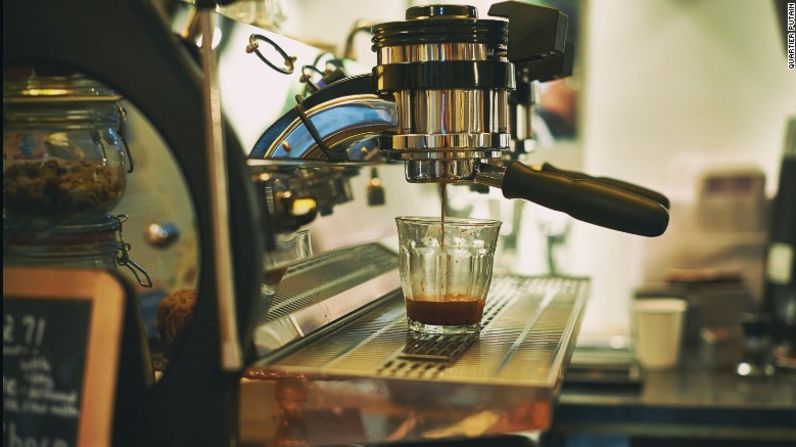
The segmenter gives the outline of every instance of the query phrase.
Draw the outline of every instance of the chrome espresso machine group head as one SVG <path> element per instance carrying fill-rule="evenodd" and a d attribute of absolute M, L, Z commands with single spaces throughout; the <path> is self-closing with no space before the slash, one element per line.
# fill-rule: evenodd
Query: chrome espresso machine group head
<path fill-rule="evenodd" d="M 453 182 L 472 178 L 480 160 L 500 160 L 510 148 L 508 95 L 515 87 L 515 68 L 508 58 L 508 22 L 504 20 L 478 19 L 475 7 L 456 5 L 415 6 L 407 10 L 406 21 L 383 23 L 373 27 L 373 48 L 377 54 L 378 66 L 373 70 L 377 92 L 394 100 L 397 114 L 395 134 L 382 136 L 380 146 L 392 157 L 406 162 L 406 177 L 409 182 Z"/>

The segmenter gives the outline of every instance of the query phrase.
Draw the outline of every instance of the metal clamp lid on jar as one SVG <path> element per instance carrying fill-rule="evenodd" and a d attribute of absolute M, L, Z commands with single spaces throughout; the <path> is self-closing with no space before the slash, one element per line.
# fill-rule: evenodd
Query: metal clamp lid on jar
<path fill-rule="evenodd" d="M 40 259 L 45 263 L 50 259 L 62 257 L 70 258 L 93 257 L 112 258 L 116 265 L 128 268 L 142 287 L 152 287 L 152 281 L 147 271 L 130 257 L 131 244 L 124 240 L 122 226 L 129 216 L 122 214 L 118 215 L 107 215 L 95 222 L 75 222 L 62 225 L 40 227 L 32 226 L 29 221 L 21 225 L 14 225 L 5 220 L 3 226 L 3 238 L 4 254 L 14 257 L 34 259 Z M 64 250 L 57 250 L 53 247 L 60 247 Z"/>
<path fill-rule="evenodd" d="M 408 8 L 405 21 L 380 24 L 373 27 L 373 49 L 377 54 L 378 64 L 373 71 L 378 94 L 391 95 L 397 105 L 397 133 L 381 137 L 380 146 L 391 158 L 404 160 L 406 164 L 406 179 L 411 182 L 444 182 L 462 180 L 472 177 L 477 162 L 484 159 L 500 159 L 510 146 L 508 94 L 515 86 L 514 66 L 507 59 L 508 21 L 478 19 L 476 7 L 460 5 L 432 5 Z"/>
<path fill-rule="evenodd" d="M 71 73 L 38 73 L 32 68 L 22 68 L 14 71 L 3 80 L 3 102 L 7 104 L 18 104 L 41 103 L 50 104 L 62 102 L 67 103 L 112 103 L 120 101 L 122 97 L 112 89 L 95 80 L 79 74 Z"/>
<path fill-rule="evenodd" d="M 3 103 L 10 107 L 4 107 L 4 119 L 18 124 L 23 123 L 32 126 L 56 123 L 68 124 L 73 127 L 82 123 L 90 123 L 95 126 L 103 122 L 114 127 L 124 149 L 127 165 L 127 173 L 132 173 L 134 169 L 134 162 L 125 137 L 125 127 L 127 112 L 121 104 L 123 97 L 113 90 L 98 81 L 77 73 L 64 73 L 41 75 L 31 68 L 22 68 L 3 79 Z M 47 107 L 52 109 L 52 114 L 42 114 L 29 107 Z M 57 113 L 61 115 L 59 119 L 54 118 Z"/>
<path fill-rule="evenodd" d="M 4 120 L 15 125 L 41 126 L 45 127 L 54 125 L 65 128 L 77 128 L 82 124 L 95 127 L 101 124 L 115 127 L 120 137 L 124 139 L 124 123 L 126 119 L 126 112 L 120 104 L 123 97 L 116 92 L 97 81 L 79 74 L 39 75 L 31 68 L 14 71 L 3 80 L 3 86 Z M 125 150 L 129 159 L 129 151 L 124 140 Z"/>

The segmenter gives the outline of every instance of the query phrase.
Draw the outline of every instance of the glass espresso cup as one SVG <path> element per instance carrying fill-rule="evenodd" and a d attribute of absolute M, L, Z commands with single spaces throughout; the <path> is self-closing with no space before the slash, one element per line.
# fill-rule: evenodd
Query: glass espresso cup
<path fill-rule="evenodd" d="M 439 218 L 433 217 L 396 217 L 399 239 L 399 259 L 400 275 L 410 330 L 421 333 L 438 334 L 452 334 L 471 333 L 479 331 L 485 301 L 492 277 L 494 255 L 501 222 L 493 220 L 447 218 L 443 224 Z"/>

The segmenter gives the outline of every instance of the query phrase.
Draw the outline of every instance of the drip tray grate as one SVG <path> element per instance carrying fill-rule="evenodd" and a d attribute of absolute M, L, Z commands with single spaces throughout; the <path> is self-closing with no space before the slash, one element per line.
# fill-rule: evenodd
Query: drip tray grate
<path fill-rule="evenodd" d="M 376 373 L 382 375 L 422 378 L 432 378 L 437 376 L 443 369 L 452 364 L 471 347 L 470 346 L 479 340 L 479 334 L 452 334 L 448 335 L 434 334 L 418 334 L 407 331 L 405 345 L 379 368 Z M 489 300 L 485 308 L 482 320 L 482 330 L 487 327 L 494 319 L 509 303 L 516 293 L 516 289 L 511 287 L 509 281 L 500 281 L 493 289 Z"/>

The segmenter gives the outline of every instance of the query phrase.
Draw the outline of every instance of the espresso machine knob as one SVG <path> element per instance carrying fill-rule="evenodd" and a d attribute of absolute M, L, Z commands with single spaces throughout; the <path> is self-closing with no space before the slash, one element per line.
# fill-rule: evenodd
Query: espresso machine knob
<path fill-rule="evenodd" d="M 371 170 L 371 178 L 368 184 L 367 191 L 367 202 L 369 206 L 377 206 L 384 205 L 386 201 L 385 198 L 385 190 L 381 178 L 379 177 L 377 168 L 373 167 Z"/>

